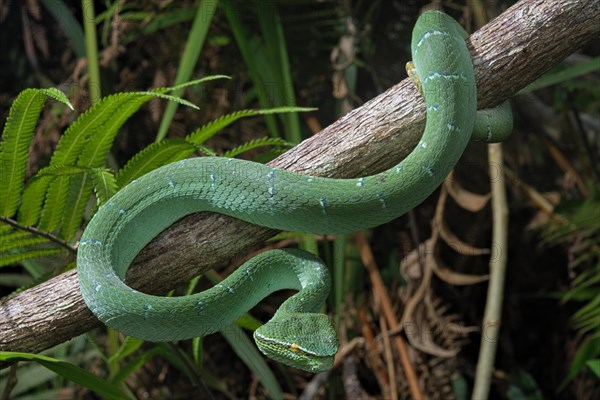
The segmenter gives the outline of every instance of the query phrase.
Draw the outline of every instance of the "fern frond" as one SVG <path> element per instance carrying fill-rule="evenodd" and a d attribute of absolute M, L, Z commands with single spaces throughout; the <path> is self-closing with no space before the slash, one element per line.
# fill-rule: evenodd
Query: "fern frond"
<path fill-rule="evenodd" d="M 178 85 L 171 87 L 167 87 L 158 89 L 154 89 L 153 91 L 158 90 L 164 90 L 165 92 L 169 92 L 174 91 L 202 83 L 218 79 L 230 79 L 232 78 L 226 75 L 213 75 L 209 76 L 194 80 Z"/>
<path fill-rule="evenodd" d="M 599 329 L 600 325 L 600 294 L 597 293 L 587 304 L 581 308 L 573 315 L 574 321 L 574 327 L 582 332 L 587 332 Z"/>
<path fill-rule="evenodd" d="M 46 194 L 50 185 L 56 178 L 48 176 L 43 178 L 38 179 L 33 182 L 28 182 L 23 193 L 17 219 L 20 224 L 27 226 L 33 226 L 37 225 L 40 218 Z"/>
<path fill-rule="evenodd" d="M 70 102 L 65 94 L 60 90 L 56 88 L 50 87 L 52 88 L 44 88 L 32 89 L 37 91 L 37 92 L 53 99 L 68 106 L 71 110 L 74 110 L 74 108 Z"/>
<path fill-rule="evenodd" d="M 199 107 L 192 103 L 186 100 L 179 97 L 174 96 L 162 93 L 158 91 L 149 91 L 145 92 L 139 92 L 137 93 L 144 94 L 153 95 L 153 96 L 178 103 L 198 110 L 200 108 Z"/>
<path fill-rule="evenodd" d="M 30 235 L 30 233 L 26 231 L 18 230 L 13 229 L 15 228 L 10 227 L 10 231 L 7 232 L 1 235 L 0 236 L 0 248 L 1 249 L 4 247 L 1 247 L 4 243 L 6 243 L 26 237 Z M 10 225 L 6 225 L 4 226 L 8 226 Z"/>
<path fill-rule="evenodd" d="M 128 161 L 122 169 L 117 173 L 116 178 L 117 185 L 120 189 L 133 180 L 163 165 L 186 158 L 193 153 L 196 149 L 193 144 L 185 140 L 179 139 L 168 139 L 162 141 L 153 143 L 145 148 Z"/>
<path fill-rule="evenodd" d="M 141 95 L 135 93 L 120 93 L 104 97 L 96 104 L 79 116 L 63 134 L 51 159 L 49 168 L 63 165 L 75 165 L 82 152 L 98 134 L 102 135 L 105 124 L 126 105 L 136 100 Z M 19 221 L 26 225 L 37 225 L 39 220 L 40 228 L 47 231 L 54 231 L 62 222 L 65 211 L 67 196 L 70 191 L 71 179 L 67 177 L 47 178 L 32 183 L 27 187 L 23 196 L 23 202 L 19 215 Z M 149 95 L 145 95 L 149 100 Z"/>
<path fill-rule="evenodd" d="M 29 259 L 47 256 L 59 254 L 64 252 L 65 250 L 58 248 L 52 249 L 40 249 L 30 250 L 18 253 L 10 254 L 6 254 L 0 253 L 0 267 L 3 267 L 15 264 L 15 263 L 22 262 Z"/>
<path fill-rule="evenodd" d="M 258 147 L 265 146 L 280 146 L 289 148 L 293 147 L 293 144 L 282 139 L 278 138 L 262 137 L 264 138 L 255 139 L 234 148 L 224 153 L 222 157 L 228 157 L 232 158 L 242 153 Z"/>
<path fill-rule="evenodd" d="M 25 171 L 27 163 L 28 151 L 38 119 L 47 97 L 51 97 L 72 107 L 64 94 L 56 89 L 50 88 L 48 89 L 28 89 L 21 92 L 13 103 L 3 130 L 2 141 L 0 145 L 0 215 L 10 217 L 17 211 L 18 202 L 23 190 Z"/>
<path fill-rule="evenodd" d="M 92 168 L 84 167 L 76 165 L 66 165 L 59 164 L 55 165 L 50 165 L 39 170 L 39 171 L 33 178 L 32 176 L 31 182 L 35 182 L 36 180 L 41 179 L 45 177 L 56 177 L 73 176 L 92 171 Z"/>
<path fill-rule="evenodd" d="M 35 237 L 28 234 L 27 236 L 14 240 L 6 241 L 2 241 L 0 248 L 2 251 L 0 254 L 10 252 L 16 249 L 20 249 L 20 251 L 36 245 L 49 244 L 48 239 L 41 237 Z"/>
<path fill-rule="evenodd" d="M 71 124 L 63 134 L 60 139 L 50 161 L 50 165 L 74 165 L 82 150 L 91 139 L 100 131 L 108 119 L 116 113 L 125 104 L 134 99 L 139 95 L 127 93 L 120 93 L 101 98 L 98 102 L 83 113 Z"/>
<path fill-rule="evenodd" d="M 196 151 L 206 156 L 209 156 L 214 157 L 218 156 L 217 153 L 205 145 L 196 143 L 189 142 L 187 142 L 192 144 L 196 149 Z"/>
<path fill-rule="evenodd" d="M 93 168 L 92 173 L 94 191 L 98 200 L 98 206 L 104 203 L 117 192 L 117 185 L 116 181 L 115 176 L 111 170 L 106 168 Z"/>
<path fill-rule="evenodd" d="M 315 108 L 295 107 L 278 107 L 274 108 L 257 110 L 242 110 L 232 113 L 224 115 L 206 124 L 189 135 L 187 136 L 187 140 L 200 145 L 213 136 L 219 131 L 234 122 L 241 118 L 252 117 L 252 116 L 294 112 L 307 112 L 316 110 Z"/>
<path fill-rule="evenodd" d="M 84 141 L 84 146 L 71 154 L 78 160 L 68 163 L 87 168 L 98 168 L 103 166 L 107 155 L 120 128 L 144 103 L 155 97 L 164 97 L 160 89 L 154 92 L 138 92 L 122 93 L 106 97 L 93 107 L 92 117 L 86 115 L 86 119 L 93 119 L 94 114 L 102 115 L 102 123 L 94 125 L 94 131 L 88 139 Z M 62 177 L 58 179 L 48 193 L 42 216 L 42 221 L 48 224 L 43 226 L 47 230 L 53 230 L 59 226 L 61 227 L 61 236 L 66 240 L 70 240 L 80 226 L 86 206 L 93 189 L 93 175 L 85 175 L 69 178 Z M 54 217 L 54 211 L 50 211 L 49 207 L 58 205 L 57 210 L 61 213 L 60 217 Z M 83 126 L 71 131 L 74 137 L 84 134 L 81 130 Z M 98 104 L 104 104 L 112 111 L 107 113 L 98 108 Z M 43 215 L 51 215 L 55 218 L 45 220 Z M 166 96 L 170 99 L 175 99 L 171 96 Z"/>
<path fill-rule="evenodd" d="M 59 178 L 47 189 L 46 199 L 40 220 L 38 226 L 39 229 L 49 232 L 53 231 L 62 224 L 65 212 L 64 207 L 67 201 L 68 190 L 69 186 L 72 181 L 70 177 L 93 171 L 93 169 L 88 167 L 82 167 L 75 165 L 64 165 L 58 164 L 54 165 L 50 165 L 42 169 L 32 178 L 32 182 L 49 177 Z"/>
<path fill-rule="evenodd" d="M 72 239 L 81 225 L 85 211 L 93 191 L 93 178 L 88 172 L 83 174 L 74 176 L 70 178 L 71 182 L 66 200 L 66 207 L 63 208 L 63 213 L 60 231 L 60 237 L 67 241 Z"/>

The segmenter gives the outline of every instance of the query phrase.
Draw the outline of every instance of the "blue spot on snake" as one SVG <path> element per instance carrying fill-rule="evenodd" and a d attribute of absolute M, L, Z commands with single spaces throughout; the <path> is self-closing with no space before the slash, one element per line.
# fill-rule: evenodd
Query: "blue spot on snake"
<path fill-rule="evenodd" d="M 387 207 L 387 203 L 386 201 L 384 192 L 380 192 L 379 194 L 378 192 L 378 198 L 381 203 L 383 208 L 386 209 Z"/>
<path fill-rule="evenodd" d="M 450 132 L 454 132 L 456 131 L 460 132 L 460 128 L 459 127 L 454 120 L 449 120 L 446 125 Z"/>
<path fill-rule="evenodd" d="M 447 36 L 451 36 L 449 32 L 437 30 L 428 30 L 423 33 L 417 44 L 417 47 L 420 47 L 425 40 L 431 36 L 440 35 Z"/>
<path fill-rule="evenodd" d="M 143 308 L 144 318 L 147 319 L 148 319 L 150 314 L 152 310 L 152 306 L 147 304 L 145 304 Z"/>
<path fill-rule="evenodd" d="M 432 167 L 427 163 L 423 165 L 423 169 L 426 171 L 429 176 L 434 176 L 434 171 Z"/>
<path fill-rule="evenodd" d="M 275 188 L 275 171 L 273 168 L 267 175 L 267 176 L 269 180 L 269 185 L 268 192 L 270 195 L 272 200 L 274 196 L 275 196 L 277 192 Z"/>
<path fill-rule="evenodd" d="M 197 311 L 196 314 L 199 316 L 201 316 L 204 311 L 204 306 L 202 301 L 197 301 L 194 306 L 195 307 Z"/>
<path fill-rule="evenodd" d="M 327 208 L 329 204 L 328 199 L 326 198 L 322 198 L 319 202 L 322 208 L 324 214 L 327 214 Z"/>
<path fill-rule="evenodd" d="M 233 294 L 234 292 L 234 290 L 230 287 L 225 284 L 221 283 L 220 283 L 215 286 L 223 289 L 228 292 Z"/>

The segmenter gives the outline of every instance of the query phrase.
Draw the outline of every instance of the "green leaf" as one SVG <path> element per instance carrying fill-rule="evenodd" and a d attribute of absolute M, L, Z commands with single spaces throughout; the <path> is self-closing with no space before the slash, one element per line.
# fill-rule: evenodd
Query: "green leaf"
<path fill-rule="evenodd" d="M 48 239 L 43 237 L 31 236 L 31 234 L 25 237 L 14 240 L 2 240 L 0 243 L 0 258 L 2 255 L 2 253 L 6 253 L 16 249 L 26 249 L 31 246 L 40 245 L 49 243 Z"/>
<path fill-rule="evenodd" d="M 147 92 L 138 92 L 141 94 L 146 94 L 153 95 L 156 97 L 171 101 L 172 102 L 178 103 L 193 108 L 197 110 L 199 109 L 199 107 L 192 103 L 186 100 L 179 97 L 174 96 L 162 93 L 158 91 L 149 91 Z"/>
<path fill-rule="evenodd" d="M 587 360 L 586 364 L 594 375 L 597 377 L 595 378 L 600 378 L 600 358 L 595 358 L 597 359 Z"/>
<path fill-rule="evenodd" d="M 171 87 L 161 88 L 169 92 L 178 91 L 187 87 L 219 79 L 231 79 L 231 77 L 224 75 L 212 75 L 193 80 L 180 84 Z"/>
<path fill-rule="evenodd" d="M 164 357 L 171 363 L 187 374 L 189 379 L 193 381 L 195 377 L 190 375 L 190 372 L 176 355 L 175 355 L 162 343 L 151 349 L 144 352 L 133 358 L 122 367 L 118 369 L 117 373 L 110 380 L 115 384 L 121 384 L 133 373 L 144 365 L 152 358 L 158 356 Z"/>
<path fill-rule="evenodd" d="M 20 262 L 30 259 L 34 258 L 47 256 L 59 254 L 64 252 L 64 249 L 54 248 L 56 249 L 46 249 L 30 250 L 12 254 L 0 254 L 0 267 L 8 266 Z"/>
<path fill-rule="evenodd" d="M 213 136 L 219 131 L 241 118 L 252 117 L 252 116 L 294 112 L 303 112 L 314 111 L 316 108 L 294 107 L 278 107 L 274 108 L 257 110 L 242 110 L 222 116 L 206 124 L 189 135 L 187 136 L 187 140 L 194 143 L 201 144 Z"/>
<path fill-rule="evenodd" d="M 30 181 L 25 188 L 22 198 L 17 219 L 20 223 L 26 226 L 36 226 L 39 220 L 46 195 L 48 189 L 55 178 L 49 176 L 44 178 L 36 180 L 35 182 Z"/>
<path fill-rule="evenodd" d="M 10 217 L 16 212 L 19 199 L 22 194 L 29 147 L 34 134 L 38 119 L 47 97 L 50 97 L 67 105 L 72 108 L 65 94 L 54 88 L 46 89 L 27 89 L 20 93 L 12 105 L 3 131 L 2 140 L 0 144 L 0 215 Z"/>
<path fill-rule="evenodd" d="M 133 180 L 163 165 L 186 158 L 196 150 L 195 146 L 191 143 L 182 139 L 168 139 L 160 142 L 156 142 L 148 146 L 131 158 L 117 174 L 116 179 L 117 185 L 120 189 Z"/>
<path fill-rule="evenodd" d="M 600 69 L 600 57 L 596 57 L 588 61 L 566 67 L 560 66 L 554 68 L 535 81 L 524 88 L 518 93 L 521 94 L 537 90 L 549 86 L 564 82 L 589 73 L 596 72 Z"/>
<path fill-rule="evenodd" d="M 66 207 L 63 207 L 62 220 L 60 235 L 63 239 L 68 240 L 72 239 L 75 235 L 82 222 L 84 214 L 91 196 L 93 189 L 93 180 L 89 172 L 69 178 L 71 182 L 66 200 Z"/>
<path fill-rule="evenodd" d="M 589 360 L 597 358 L 600 353 L 600 336 L 590 338 L 580 346 L 574 357 L 570 368 L 567 375 L 558 388 L 559 391 L 563 390 L 569 382 L 573 380 L 586 364 Z"/>
<path fill-rule="evenodd" d="M 117 352 L 111 356 L 108 360 L 108 364 L 117 364 L 126 357 L 139 349 L 144 342 L 142 339 L 134 338 L 135 337 L 126 336 L 125 339 Z"/>
<path fill-rule="evenodd" d="M 113 399 L 128 399 L 128 397 L 115 385 L 92 374 L 73 364 L 49 357 L 45 356 L 18 352 L 6 352 L 0 351 L 0 361 L 34 361 L 61 376 L 89 389 L 102 396 Z"/>
<path fill-rule="evenodd" d="M 176 85 L 180 85 L 189 80 L 196 64 L 204 43 L 212 19 L 218 4 L 218 1 L 210 2 L 203 1 L 198 3 L 195 17 L 183 51 L 179 65 L 177 69 L 177 75 L 175 79 Z M 159 142 L 164 139 L 177 107 L 177 103 L 168 103 L 162 118 L 157 136 L 155 141 Z M 183 88 L 177 88 L 173 91 L 175 95 L 181 95 Z"/>
<path fill-rule="evenodd" d="M 93 181 L 94 191 L 98 200 L 98 205 L 103 204 L 117 192 L 117 185 L 115 177 L 111 170 L 106 168 L 92 168 L 92 177 Z"/>
<path fill-rule="evenodd" d="M 527 372 L 521 369 L 518 369 L 511 374 L 511 378 L 507 392 L 507 398 L 510 400 L 543 400 L 542 394 L 534 378 Z"/>
<path fill-rule="evenodd" d="M 283 398 L 283 393 L 277 379 L 266 363 L 263 356 L 259 353 L 253 342 L 249 340 L 241 328 L 234 324 L 232 324 L 220 331 L 222 335 L 226 340 L 237 355 L 259 380 L 269 393 L 270 398 Z"/>
<path fill-rule="evenodd" d="M 267 146 L 281 146 L 289 148 L 293 147 L 293 144 L 282 139 L 278 138 L 262 137 L 264 138 L 255 139 L 245 143 L 228 151 L 223 154 L 223 157 L 234 157 L 242 153 L 258 147 Z"/>
<path fill-rule="evenodd" d="M 71 42 L 74 51 L 77 58 L 82 58 L 86 57 L 86 52 L 83 29 L 71 11 L 62 0 L 41 0 L 41 2 L 47 11 L 52 15 Z"/>

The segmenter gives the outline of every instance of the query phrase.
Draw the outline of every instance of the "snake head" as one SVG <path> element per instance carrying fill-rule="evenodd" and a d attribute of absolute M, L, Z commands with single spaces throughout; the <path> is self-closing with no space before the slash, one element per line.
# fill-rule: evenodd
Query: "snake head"
<path fill-rule="evenodd" d="M 269 358 L 306 371 L 316 373 L 326 371 L 332 368 L 335 355 L 339 346 L 338 339 L 331 320 L 325 314 L 309 313 L 289 314 L 285 317 L 281 316 L 275 317 L 257 329 L 254 334 L 255 341 L 260 350 Z"/>

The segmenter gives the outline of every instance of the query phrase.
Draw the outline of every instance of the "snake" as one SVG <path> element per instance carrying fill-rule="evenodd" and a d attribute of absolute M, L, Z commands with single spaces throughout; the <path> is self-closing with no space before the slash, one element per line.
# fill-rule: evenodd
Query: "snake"
<path fill-rule="evenodd" d="M 124 283 L 125 274 L 134 257 L 158 234 L 186 215 L 202 211 L 212 211 L 265 227 L 279 230 L 320 234 L 344 234 L 375 227 L 399 217 L 419 204 L 436 189 L 458 161 L 471 139 L 491 141 L 502 140 L 512 129 L 512 117 L 506 105 L 477 117 L 477 93 L 473 66 L 465 41 L 467 33 L 453 18 L 439 11 L 427 11 L 420 16 L 413 29 L 411 44 L 412 56 L 420 91 L 425 100 L 426 120 L 424 132 L 419 142 L 407 157 L 389 169 L 374 175 L 350 179 L 340 179 L 306 175 L 246 160 L 220 157 L 194 157 L 162 166 L 132 181 L 101 205 L 84 230 L 78 245 L 77 272 L 81 293 L 87 306 L 101 322 L 127 335 L 150 341 L 175 341 L 208 335 L 228 326 L 274 291 L 292 289 L 298 291 L 281 304 L 270 320 L 255 330 L 253 336 L 259 350 L 273 360 L 314 373 L 331 369 L 339 346 L 336 331 L 330 318 L 321 311 L 329 293 L 330 279 L 327 266 L 315 255 L 296 249 L 278 249 L 265 252 L 248 260 L 224 280 L 207 290 L 183 296 L 156 296 L 137 291 Z"/>

